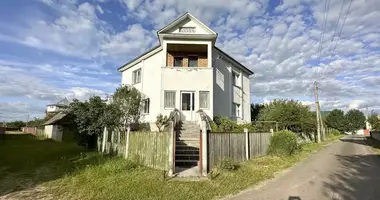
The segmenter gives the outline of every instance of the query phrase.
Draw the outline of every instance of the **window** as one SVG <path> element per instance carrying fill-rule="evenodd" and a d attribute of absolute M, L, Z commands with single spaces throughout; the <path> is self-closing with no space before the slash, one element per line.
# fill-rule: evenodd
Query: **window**
<path fill-rule="evenodd" d="M 132 78 L 132 84 L 136 84 L 141 82 L 141 69 L 136 69 L 138 70 L 133 71 Z"/>
<path fill-rule="evenodd" d="M 198 67 L 198 57 L 196 56 L 189 56 L 188 61 L 188 67 Z"/>
<path fill-rule="evenodd" d="M 175 100 L 176 92 L 174 91 L 165 91 L 164 96 L 164 107 L 167 108 L 175 108 Z"/>
<path fill-rule="evenodd" d="M 199 94 L 199 108 L 204 109 L 209 109 L 209 92 L 207 91 L 200 91 Z"/>
<path fill-rule="evenodd" d="M 142 100 L 142 113 L 147 114 L 149 114 L 150 100 L 149 98 L 147 99 Z"/>
<path fill-rule="evenodd" d="M 240 81 L 239 77 L 240 75 L 238 73 L 234 72 L 232 72 L 232 84 L 236 86 L 240 86 L 240 82 L 239 79 Z"/>
<path fill-rule="evenodd" d="M 232 103 L 232 116 L 235 117 L 240 117 L 240 104 L 234 103 Z"/>
<path fill-rule="evenodd" d="M 195 27 L 180 27 L 179 30 L 180 33 L 195 33 Z"/>
<path fill-rule="evenodd" d="M 183 65 L 183 57 L 174 57 L 174 66 L 177 67 L 182 67 Z"/>

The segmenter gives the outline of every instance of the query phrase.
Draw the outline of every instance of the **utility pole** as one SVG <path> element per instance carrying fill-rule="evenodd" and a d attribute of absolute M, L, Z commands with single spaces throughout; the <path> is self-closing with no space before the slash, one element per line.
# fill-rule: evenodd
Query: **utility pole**
<path fill-rule="evenodd" d="M 320 115 L 319 109 L 318 92 L 318 84 L 315 80 L 314 84 L 314 88 L 315 104 L 316 110 L 317 126 L 317 143 L 320 143 L 321 141 L 321 135 L 320 118 L 321 118 Z"/>

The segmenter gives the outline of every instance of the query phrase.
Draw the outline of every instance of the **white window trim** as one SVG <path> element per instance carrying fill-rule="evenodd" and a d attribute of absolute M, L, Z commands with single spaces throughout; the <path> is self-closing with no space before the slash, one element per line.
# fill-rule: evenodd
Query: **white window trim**
<path fill-rule="evenodd" d="M 233 85 L 240 88 L 241 86 L 240 87 L 240 82 L 241 74 L 239 72 L 233 71 L 232 72 L 232 78 L 234 79 L 233 81 Z"/>
<path fill-rule="evenodd" d="M 232 108 L 231 112 L 232 112 L 232 117 L 237 118 L 241 118 L 241 105 L 237 103 L 232 103 Z M 232 111 L 234 111 L 235 109 L 235 112 Z"/>
<path fill-rule="evenodd" d="M 141 113 L 144 114 L 149 114 L 150 112 L 150 99 L 148 98 L 144 99 L 142 101 L 142 109 Z M 145 107 L 147 101 L 148 103 L 148 112 L 145 112 Z"/>
<path fill-rule="evenodd" d="M 177 96 L 176 98 L 177 92 L 174 90 L 164 90 L 164 110 L 165 109 L 171 110 L 176 108 L 176 100 Z M 166 97 L 165 99 L 166 95 L 165 95 L 167 92 L 171 92 L 174 93 L 174 106 L 172 107 L 166 107 L 166 103 L 165 103 L 166 101 Z"/>
<path fill-rule="evenodd" d="M 136 84 L 141 83 L 141 79 L 142 75 L 141 72 L 141 68 L 137 69 L 132 72 L 132 85 Z M 137 80 L 137 76 L 136 75 L 138 71 L 140 73 L 139 78 L 138 82 Z"/>
<path fill-rule="evenodd" d="M 210 109 L 210 92 L 208 91 L 199 91 L 199 108 L 202 109 L 208 109 L 206 110 Z M 207 93 L 207 107 L 202 107 L 201 104 L 201 98 L 200 100 L 201 96 L 201 93 Z"/>

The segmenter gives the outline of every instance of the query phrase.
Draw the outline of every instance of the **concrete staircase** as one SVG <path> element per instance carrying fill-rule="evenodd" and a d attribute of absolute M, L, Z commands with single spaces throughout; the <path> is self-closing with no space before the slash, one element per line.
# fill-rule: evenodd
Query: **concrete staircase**
<path fill-rule="evenodd" d="M 175 159 L 176 171 L 186 171 L 186 169 L 190 169 L 194 172 L 188 173 L 197 176 L 199 169 L 197 172 L 199 159 L 200 135 L 200 130 L 199 125 L 193 122 L 188 122 L 184 121 L 179 123 L 176 128 L 176 138 Z"/>

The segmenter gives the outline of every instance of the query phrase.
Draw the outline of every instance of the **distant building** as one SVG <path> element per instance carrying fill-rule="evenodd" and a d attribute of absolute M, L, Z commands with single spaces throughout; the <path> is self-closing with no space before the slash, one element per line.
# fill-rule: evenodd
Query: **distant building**
<path fill-rule="evenodd" d="M 67 98 L 65 98 L 61 100 L 55 104 L 51 104 L 47 105 L 46 112 L 46 116 L 57 113 L 68 108 L 69 104 L 69 100 L 68 102 Z"/>

